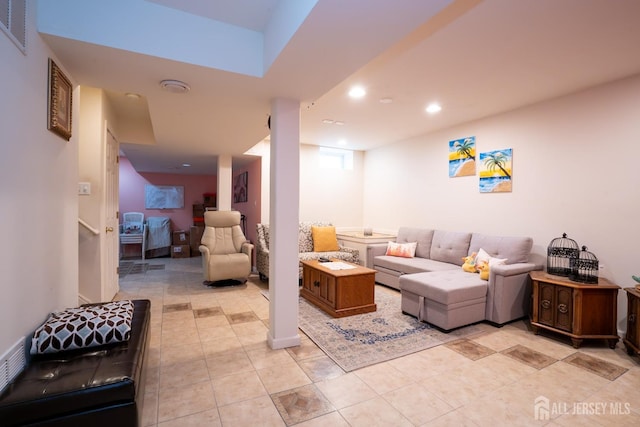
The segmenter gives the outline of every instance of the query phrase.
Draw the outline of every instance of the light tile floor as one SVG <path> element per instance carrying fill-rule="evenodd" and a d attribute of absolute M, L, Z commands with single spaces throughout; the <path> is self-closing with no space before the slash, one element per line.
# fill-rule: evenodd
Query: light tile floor
<path fill-rule="evenodd" d="M 626 354 L 621 342 L 613 351 L 603 342 L 585 342 L 578 351 L 559 337 L 533 335 L 525 321 L 518 321 L 469 340 L 436 347 L 383 363 L 345 373 L 301 332 L 302 346 L 271 351 L 266 342 L 270 305 L 260 292 L 267 287 L 254 276 L 244 285 L 221 288 L 203 287 L 200 257 L 183 259 L 162 258 L 146 260 L 150 268 L 136 268 L 121 276 L 118 299 L 143 298 L 152 300 L 151 332 L 143 422 L 143 426 L 367 426 L 520 426 L 537 425 L 560 426 L 640 426 L 640 361 Z M 593 359 L 609 370 L 603 373 L 592 373 Z"/>

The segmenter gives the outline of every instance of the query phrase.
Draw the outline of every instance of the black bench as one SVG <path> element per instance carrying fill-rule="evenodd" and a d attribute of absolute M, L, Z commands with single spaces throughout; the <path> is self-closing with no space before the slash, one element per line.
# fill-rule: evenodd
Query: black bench
<path fill-rule="evenodd" d="M 130 339 L 126 342 L 98 347 L 34 356 L 29 360 L 26 367 L 0 395 L 0 425 L 4 427 L 23 426 L 34 426 L 61 427 L 65 426 L 120 427 L 136 427 L 141 425 L 142 407 L 144 392 L 147 348 L 149 344 L 150 300 L 133 300 L 134 310 L 132 318 Z"/>

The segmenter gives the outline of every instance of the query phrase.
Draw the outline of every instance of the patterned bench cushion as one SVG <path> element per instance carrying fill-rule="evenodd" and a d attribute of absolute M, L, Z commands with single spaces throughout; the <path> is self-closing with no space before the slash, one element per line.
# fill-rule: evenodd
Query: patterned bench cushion
<path fill-rule="evenodd" d="M 70 308 L 60 312 L 52 313 L 49 317 L 34 333 L 30 353 L 37 354 L 52 353 L 69 350 L 92 347 L 125 341 L 129 339 L 131 331 L 131 321 L 133 313 L 133 302 L 128 300 L 94 305 L 88 305 L 75 308 Z"/>

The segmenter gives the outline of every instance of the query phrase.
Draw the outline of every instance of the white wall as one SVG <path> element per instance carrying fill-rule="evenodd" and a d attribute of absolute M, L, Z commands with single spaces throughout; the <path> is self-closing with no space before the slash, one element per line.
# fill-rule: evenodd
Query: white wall
<path fill-rule="evenodd" d="M 112 110 L 102 89 L 83 86 L 78 88 L 80 104 L 78 123 L 78 135 L 79 181 L 91 183 L 91 194 L 79 196 L 78 211 L 81 218 L 93 227 L 101 231 L 105 229 L 107 224 L 104 203 L 106 199 L 105 188 L 106 122 L 111 130 L 117 137 L 117 130 L 113 128 L 117 124 Z M 97 302 L 111 299 L 113 295 L 104 294 L 108 289 L 103 283 L 105 265 L 103 265 L 106 235 L 102 233 L 98 236 L 92 234 L 83 228 L 79 235 L 79 293 L 83 299 L 89 302 Z"/>
<path fill-rule="evenodd" d="M 640 75 L 575 94 L 369 151 L 365 155 L 364 222 L 377 228 L 394 229 L 404 225 L 453 230 L 464 230 L 506 235 L 526 235 L 534 238 L 535 259 L 546 265 L 546 249 L 551 240 L 564 232 L 596 255 L 605 269 L 602 275 L 623 287 L 633 286 L 631 275 L 640 273 L 640 264 L 637 258 L 640 239 L 640 176 L 636 166 L 640 131 Z M 476 136 L 477 152 L 513 147 L 513 192 L 500 194 L 478 193 L 478 176 L 449 178 L 447 165 L 448 141 L 468 136 Z M 625 330 L 626 297 L 621 290 L 619 294 L 619 329 Z"/>
<path fill-rule="evenodd" d="M 363 182 L 362 177 L 364 152 L 354 151 L 353 170 L 323 169 L 319 167 L 319 146 L 301 145 L 300 150 L 300 221 L 327 221 L 339 227 L 362 227 L 363 210 L 362 206 Z"/>
<path fill-rule="evenodd" d="M 3 228 L 3 238 L 0 247 L 1 296 L 0 301 L 0 355 L 20 338 L 30 333 L 51 311 L 77 305 L 78 277 L 78 235 L 77 212 L 78 153 L 76 121 L 73 126 L 73 136 L 69 142 L 47 130 L 47 88 L 48 58 L 53 57 L 64 72 L 64 64 L 55 58 L 36 32 L 35 25 L 35 3 L 28 0 L 27 54 L 23 55 L 5 35 L 0 31 L 0 142 L 3 152 L 0 158 L 0 222 Z M 77 118 L 77 96 L 74 96 L 73 116 Z M 72 81 L 74 77 L 65 72 Z"/>

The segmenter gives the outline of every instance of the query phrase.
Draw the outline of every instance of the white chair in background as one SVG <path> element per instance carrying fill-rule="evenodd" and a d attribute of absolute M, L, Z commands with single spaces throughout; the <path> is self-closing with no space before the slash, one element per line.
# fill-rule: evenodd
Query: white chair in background
<path fill-rule="evenodd" d="M 124 246 L 131 244 L 141 245 L 141 257 L 143 261 L 145 259 L 147 227 L 144 221 L 144 214 L 137 212 L 128 212 L 123 214 L 123 221 L 120 227 L 120 240 L 121 254 L 124 254 Z"/>

